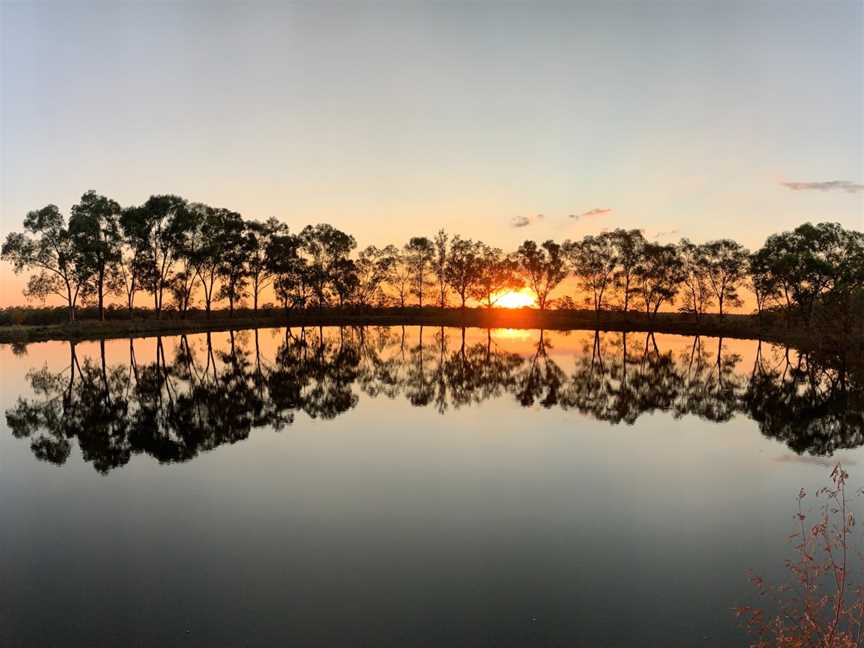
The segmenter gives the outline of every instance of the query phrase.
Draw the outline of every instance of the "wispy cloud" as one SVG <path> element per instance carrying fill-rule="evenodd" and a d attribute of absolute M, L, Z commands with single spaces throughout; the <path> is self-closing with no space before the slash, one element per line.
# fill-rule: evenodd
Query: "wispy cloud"
<path fill-rule="evenodd" d="M 570 214 L 569 218 L 576 220 L 584 217 L 601 216 L 606 215 L 612 212 L 612 208 L 593 208 L 589 210 L 580 214 Z"/>
<path fill-rule="evenodd" d="M 538 214 L 535 216 L 517 216 L 511 219 L 510 223 L 512 227 L 517 228 L 522 228 L 527 227 L 536 222 L 544 218 L 544 214 Z"/>
<path fill-rule="evenodd" d="M 864 190 L 864 184 L 855 183 L 850 181 L 838 180 L 832 180 L 830 181 L 800 182 L 781 182 L 781 185 L 791 190 L 798 191 L 806 191 L 810 190 L 821 191 L 844 191 L 850 193 L 856 193 Z"/>

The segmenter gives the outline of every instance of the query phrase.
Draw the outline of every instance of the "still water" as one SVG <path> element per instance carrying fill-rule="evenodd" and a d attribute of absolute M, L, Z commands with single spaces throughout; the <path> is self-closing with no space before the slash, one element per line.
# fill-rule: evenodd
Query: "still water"
<path fill-rule="evenodd" d="M 861 376 L 791 350 L 760 342 L 643 334 L 420 328 L 282 329 L 0 348 L 0 646 L 737 646 L 745 641 L 731 608 L 753 600 L 746 570 L 781 578 L 799 489 L 825 486 L 832 462 L 842 461 L 851 471 L 850 487 L 864 486 Z"/>

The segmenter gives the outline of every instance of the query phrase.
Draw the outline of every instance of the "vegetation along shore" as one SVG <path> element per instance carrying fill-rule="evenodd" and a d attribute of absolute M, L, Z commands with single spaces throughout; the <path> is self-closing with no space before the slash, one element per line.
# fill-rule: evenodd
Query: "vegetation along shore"
<path fill-rule="evenodd" d="M 0 311 L 0 341 L 70 339 L 304 324 L 423 324 L 427 325 L 635 330 L 767 339 L 804 346 L 860 347 L 864 331 L 864 234 L 833 223 L 807 224 L 769 237 L 761 248 L 751 252 L 732 239 L 664 244 L 646 240 L 640 230 L 617 229 L 562 242 L 526 240 L 512 252 L 441 231 L 433 237 L 415 236 L 403 245 L 369 246 L 358 252 L 355 237 L 328 224 L 308 225 L 295 233 L 275 218 L 262 222 L 247 219 L 237 212 L 190 201 L 174 195 L 154 195 L 141 205 L 125 207 L 90 190 L 72 208 L 68 219 L 54 204 L 27 213 L 21 231 L 8 234 L 0 254 L 19 273 L 30 273 L 24 296 L 36 300 L 59 299 L 64 308 L 11 308 Z M 136 306 L 136 297 L 148 295 L 152 308 Z"/>

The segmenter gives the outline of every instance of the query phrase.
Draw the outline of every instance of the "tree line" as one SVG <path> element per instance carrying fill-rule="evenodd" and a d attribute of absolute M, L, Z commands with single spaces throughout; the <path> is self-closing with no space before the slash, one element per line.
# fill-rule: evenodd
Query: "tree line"
<path fill-rule="evenodd" d="M 113 365 L 106 362 L 105 341 L 100 342 L 98 355 L 80 357 L 73 342 L 69 343 L 69 365 L 59 372 L 44 368 L 27 373 L 33 394 L 20 397 L 4 414 L 13 436 L 28 440 L 36 457 L 60 465 L 68 459 L 76 438 L 84 459 L 102 473 L 126 464 L 134 454 L 146 454 L 166 463 L 187 461 L 220 445 L 242 441 L 258 428 L 285 429 L 301 413 L 312 418 L 333 419 L 357 406 L 361 392 L 371 398 L 403 398 L 415 407 L 430 407 L 442 414 L 449 410 L 478 405 L 491 399 L 508 398 L 525 407 L 561 408 L 615 424 L 631 425 L 644 415 L 661 412 L 721 422 L 741 413 L 757 422 L 764 435 L 780 440 L 797 453 L 824 455 L 864 444 L 864 377 L 859 366 L 846 366 L 843 356 L 797 352 L 759 343 L 752 368 L 741 366 L 742 357 L 728 350 L 722 340 L 695 337 L 677 353 L 661 349 L 653 333 L 593 333 L 569 372 L 556 362 L 553 337 L 542 332 L 533 351 L 526 356 L 500 348 L 487 329 L 485 339 L 450 336 L 442 329 L 406 337 L 405 328 L 345 328 L 333 329 L 287 329 L 274 355 L 262 353 L 257 332 L 230 334 L 226 344 L 215 345 L 209 333 L 192 341 L 182 335 L 173 349 L 159 337 L 152 362 L 139 362 L 134 341 L 129 339 L 128 360 Z"/>
<path fill-rule="evenodd" d="M 833 223 L 808 224 L 769 237 L 761 248 L 752 252 L 730 238 L 695 244 L 685 238 L 675 245 L 648 241 L 640 230 L 616 229 L 576 240 L 535 242 L 528 239 L 512 252 L 440 230 L 434 237 L 415 236 L 402 246 L 369 246 L 358 251 L 355 237 L 328 224 L 308 225 L 296 233 L 275 218 L 264 221 L 248 220 L 236 211 L 193 202 L 174 195 L 154 195 L 140 206 L 123 207 L 111 199 L 88 190 L 66 216 L 53 204 L 26 214 L 23 231 L 7 235 L 0 257 L 11 263 L 16 273 L 30 272 L 24 295 L 43 301 L 50 296 L 60 297 L 73 321 L 79 304 L 96 304 L 100 320 L 104 319 L 106 299 L 121 296 L 131 317 L 137 295 L 148 294 L 157 317 L 170 308 L 183 316 L 199 303 L 209 316 L 214 304 L 227 302 L 230 313 L 249 300 L 256 312 L 269 288 L 284 309 L 317 307 L 466 306 L 470 301 L 490 309 L 507 290 L 530 289 L 540 309 L 589 307 L 599 314 L 602 310 L 638 310 L 652 316 L 664 308 L 675 308 L 699 318 L 714 308 L 721 315 L 743 304 L 743 291 L 753 294 L 756 311 L 782 310 L 808 323 L 821 311 L 848 329 L 864 307 L 864 234 Z M 568 277 L 574 278 L 574 295 L 551 297 Z"/>

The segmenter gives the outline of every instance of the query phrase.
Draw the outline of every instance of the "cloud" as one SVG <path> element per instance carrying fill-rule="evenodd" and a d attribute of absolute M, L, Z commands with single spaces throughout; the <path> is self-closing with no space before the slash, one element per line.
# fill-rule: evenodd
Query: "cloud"
<path fill-rule="evenodd" d="M 538 214 L 532 217 L 528 216 L 517 216 L 511 219 L 511 226 L 515 228 L 523 228 L 528 226 L 544 218 L 544 214 Z"/>
<path fill-rule="evenodd" d="M 674 230 L 663 231 L 659 231 L 653 236 L 654 240 L 661 239 L 659 238 L 673 237 L 679 234 L 679 230 L 673 229 Z"/>
<path fill-rule="evenodd" d="M 859 184 L 849 181 L 833 180 L 831 181 L 803 182 L 781 182 L 782 185 L 791 190 L 796 191 L 816 190 L 817 191 L 844 191 L 848 193 L 856 193 L 864 190 L 864 184 Z"/>
<path fill-rule="evenodd" d="M 570 214 L 569 218 L 576 220 L 578 220 L 583 217 L 598 216 L 606 215 L 612 212 L 612 208 L 593 208 L 589 210 L 580 214 Z"/>

